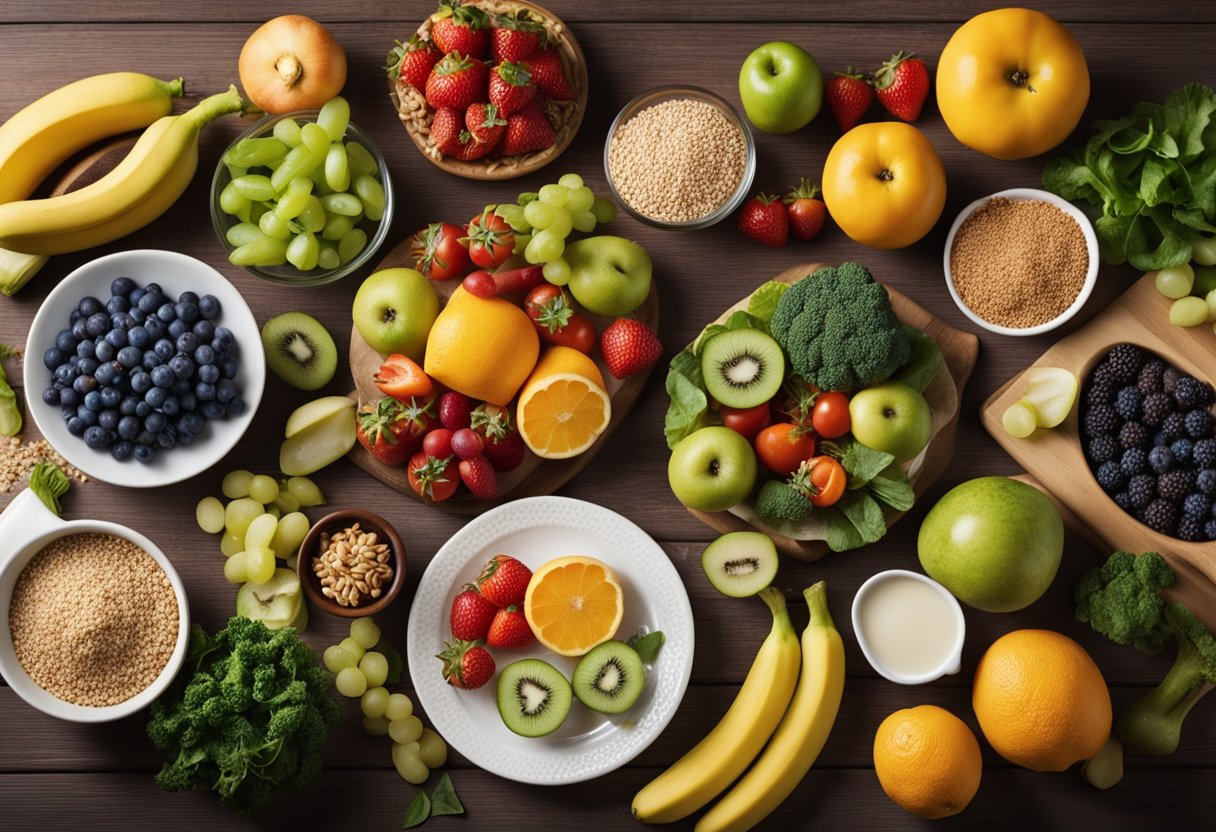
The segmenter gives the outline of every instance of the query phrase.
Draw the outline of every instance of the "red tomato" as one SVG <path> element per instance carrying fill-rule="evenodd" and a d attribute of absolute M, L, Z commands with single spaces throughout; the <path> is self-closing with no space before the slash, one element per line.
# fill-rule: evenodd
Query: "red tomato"
<path fill-rule="evenodd" d="M 463 273 L 468 265 L 469 253 L 461 240 L 463 229 L 453 224 L 435 222 L 418 231 L 411 239 L 410 254 L 415 260 L 417 270 L 430 279 L 440 281 L 451 279 Z"/>
<path fill-rule="evenodd" d="M 761 430 L 771 424 L 771 412 L 768 402 L 753 407 L 744 409 L 722 406 L 719 412 L 725 426 L 739 433 L 751 442 Z"/>
<path fill-rule="evenodd" d="M 455 467 L 455 461 L 451 458 L 436 458 L 430 456 L 423 451 L 419 451 L 412 456 L 407 465 L 407 479 L 412 489 L 427 503 L 443 501 L 450 498 L 459 486 L 460 479 Z"/>
<path fill-rule="evenodd" d="M 791 422 L 774 424 L 761 430 L 755 439 L 755 446 L 758 457 L 772 472 L 782 475 L 790 474 L 815 453 L 815 437 L 807 429 Z"/>
<path fill-rule="evenodd" d="M 529 291 L 525 298 L 524 307 L 542 340 L 550 344 L 569 347 L 589 355 L 594 348 L 597 338 L 594 326 L 585 316 L 575 311 L 562 287 L 544 283 Z"/>
<path fill-rule="evenodd" d="M 825 392 L 820 394 L 815 398 L 812 414 L 812 424 L 817 434 L 828 439 L 837 438 L 849 432 L 851 425 L 848 397 L 839 392 Z"/>
<path fill-rule="evenodd" d="M 422 441 L 422 448 L 430 457 L 445 458 L 453 456 L 452 441 L 453 432 L 446 428 L 435 428 L 426 433 Z"/>
<path fill-rule="evenodd" d="M 833 505 L 843 496 L 847 483 L 847 473 L 836 459 L 826 456 L 818 456 L 807 460 L 799 469 L 795 476 L 798 481 L 796 485 L 807 494 L 812 504 L 817 507 L 825 507 Z"/>
<path fill-rule="evenodd" d="M 505 220 L 488 209 L 481 214 L 474 217 L 467 226 L 467 237 L 463 239 L 467 242 L 470 259 L 481 268 L 492 269 L 502 264 L 512 253 L 515 243 L 514 232 Z"/>
<path fill-rule="evenodd" d="M 388 356 L 376 373 L 373 380 L 380 391 L 403 402 L 413 397 L 427 397 L 434 391 L 434 385 L 431 379 L 416 362 L 404 355 L 395 354 Z"/>

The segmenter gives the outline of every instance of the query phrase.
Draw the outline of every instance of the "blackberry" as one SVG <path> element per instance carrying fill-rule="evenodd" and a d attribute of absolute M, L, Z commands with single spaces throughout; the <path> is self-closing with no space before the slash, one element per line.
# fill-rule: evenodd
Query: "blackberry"
<path fill-rule="evenodd" d="M 1183 510 L 1184 514 L 1196 517 L 1202 519 L 1206 519 L 1212 508 L 1212 499 L 1201 493 L 1190 493 L 1183 502 Z"/>
<path fill-rule="evenodd" d="M 1158 499 L 1149 504 L 1140 515 L 1140 519 L 1148 526 L 1154 530 L 1163 533 L 1172 535 L 1175 528 L 1177 511 L 1174 504 L 1166 500 Z"/>
<path fill-rule="evenodd" d="M 1112 499 L 1118 506 L 1126 512 L 1130 513 L 1133 509 L 1129 493 L 1126 491 L 1121 491 L 1113 495 Z"/>
<path fill-rule="evenodd" d="M 1108 378 L 1092 380 L 1087 390 L 1086 397 L 1086 401 L 1088 405 L 1092 406 L 1096 404 L 1108 404 L 1115 392 L 1116 387 L 1113 381 Z"/>
<path fill-rule="evenodd" d="M 1212 436 L 1212 416 L 1207 410 L 1200 408 L 1192 410 L 1186 414 L 1184 422 L 1186 431 L 1191 438 L 1197 440 L 1204 439 Z"/>
<path fill-rule="evenodd" d="M 1139 510 L 1146 508 L 1154 499 L 1156 488 L 1156 478 L 1149 474 L 1139 474 L 1130 479 L 1128 487 L 1129 498 L 1134 509 Z"/>
<path fill-rule="evenodd" d="M 1190 439 L 1184 438 L 1180 438 L 1171 443 L 1170 448 L 1172 454 L 1176 465 L 1186 467 L 1191 464 L 1193 449 L 1193 444 Z"/>
<path fill-rule="evenodd" d="M 1113 494 L 1127 487 L 1127 478 L 1123 473 L 1118 463 L 1112 460 L 1103 463 L 1099 466 L 1096 477 L 1099 484 L 1107 493 Z"/>
<path fill-rule="evenodd" d="M 1144 472 L 1147 466 L 1147 454 L 1143 449 L 1136 447 L 1125 449 L 1120 460 L 1120 467 L 1124 474 L 1130 477 Z"/>
<path fill-rule="evenodd" d="M 1192 458 L 1195 466 L 1199 468 L 1216 468 L 1216 438 L 1208 438 L 1197 441 L 1194 445 L 1192 454 Z"/>
<path fill-rule="evenodd" d="M 1173 465 L 1173 458 L 1171 450 L 1168 446 L 1161 445 L 1153 447 L 1148 454 L 1148 464 L 1155 473 L 1159 474 L 1163 474 L 1169 471 Z"/>
<path fill-rule="evenodd" d="M 1120 429 L 1119 436 L 1120 443 L 1123 447 L 1128 449 L 1140 446 L 1148 442 L 1149 438 L 1149 434 L 1148 430 L 1141 422 L 1130 421 L 1124 423 Z"/>
<path fill-rule="evenodd" d="M 1173 400 L 1170 396 L 1162 392 L 1155 392 L 1147 395 L 1142 404 L 1142 422 L 1149 427 L 1155 427 L 1161 425 L 1164 420 L 1173 410 L 1174 405 Z"/>
<path fill-rule="evenodd" d="M 1115 346 L 1108 354 L 1106 361 L 1111 369 L 1111 377 L 1116 381 L 1127 384 L 1136 381 L 1143 357 L 1142 351 L 1137 347 L 1131 344 L 1124 343 Z"/>
<path fill-rule="evenodd" d="M 1175 391 L 1177 383 L 1182 376 L 1181 371 L 1171 366 L 1167 366 L 1162 375 L 1162 391 L 1172 396 Z"/>
<path fill-rule="evenodd" d="M 1178 523 L 1176 534 L 1175 536 L 1185 541 L 1191 541 L 1196 542 L 1204 539 L 1203 521 L 1198 518 L 1187 515 L 1184 515 Z"/>
<path fill-rule="evenodd" d="M 1144 396 L 1136 387 L 1128 386 L 1119 390 L 1116 395 L 1114 407 L 1118 415 L 1124 420 L 1131 421 L 1139 419 L 1141 414 L 1141 407 Z"/>
<path fill-rule="evenodd" d="M 1157 480 L 1157 492 L 1161 498 L 1175 502 L 1182 501 L 1190 492 L 1194 483 L 1194 477 L 1191 471 L 1182 469 L 1175 469 L 1159 476 Z"/>
<path fill-rule="evenodd" d="M 1202 382 L 1190 376 L 1182 376 L 1178 381 L 1173 393 L 1175 400 L 1181 408 L 1188 409 L 1204 406 L 1212 402 L 1212 389 Z"/>
<path fill-rule="evenodd" d="M 1113 408 L 1105 404 L 1092 405 L 1085 418 L 1085 425 L 1087 433 L 1092 436 L 1114 433 L 1119 427 L 1119 420 Z"/>
<path fill-rule="evenodd" d="M 1202 493 L 1211 497 L 1216 497 L 1216 468 L 1206 468 L 1198 472 L 1195 479 L 1196 488 Z"/>
<path fill-rule="evenodd" d="M 1204 528 L 1205 537 L 1209 540 L 1216 540 L 1216 519 L 1206 521 Z"/>
<path fill-rule="evenodd" d="M 1091 380 L 1091 384 L 1112 383 L 1115 381 L 1115 370 L 1109 359 L 1103 361 L 1092 371 Z"/>
<path fill-rule="evenodd" d="M 1151 359 L 1142 367 L 1137 380 L 1137 387 L 1146 395 L 1152 393 L 1162 391 L 1162 376 L 1166 366 L 1164 362 L 1158 359 Z"/>
<path fill-rule="evenodd" d="M 1169 414 L 1161 424 L 1161 429 L 1166 441 L 1172 443 L 1177 440 L 1186 436 L 1185 419 L 1184 415 L 1180 412 L 1175 411 Z"/>
<path fill-rule="evenodd" d="M 1099 465 L 1115 459 L 1119 454 L 1120 449 L 1119 444 L 1111 435 L 1101 434 L 1093 437 L 1090 441 L 1088 447 L 1088 455 L 1092 463 Z"/>

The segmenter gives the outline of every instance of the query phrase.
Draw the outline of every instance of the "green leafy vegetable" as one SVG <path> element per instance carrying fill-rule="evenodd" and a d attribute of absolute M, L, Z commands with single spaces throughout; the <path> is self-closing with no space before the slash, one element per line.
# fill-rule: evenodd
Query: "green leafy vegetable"
<path fill-rule="evenodd" d="M 897 511 L 907 511 L 914 505 L 915 495 L 909 479 L 905 471 L 897 465 L 893 463 L 869 481 L 868 488 L 871 494 L 879 500 Z"/>
<path fill-rule="evenodd" d="M 907 475 L 890 454 L 867 447 L 850 436 L 839 441 L 821 443 L 821 450 L 839 460 L 849 477 L 848 489 L 840 501 L 831 507 L 816 510 L 815 515 L 821 522 L 827 544 L 834 551 L 846 551 L 881 539 L 887 531 L 884 504 L 897 511 L 907 511 L 915 503 L 915 495 Z"/>
<path fill-rule="evenodd" d="M 409 829 L 421 825 L 430 817 L 432 807 L 431 802 L 424 790 L 420 788 L 409 805 L 401 829 Z"/>
<path fill-rule="evenodd" d="M 912 349 L 911 359 L 892 378 L 922 392 L 939 372 L 944 362 L 943 356 L 936 342 L 923 331 L 905 325 L 904 329 L 908 336 Z"/>
<path fill-rule="evenodd" d="M 886 534 L 885 518 L 881 507 L 865 490 L 846 493 L 838 503 L 823 512 L 826 522 L 826 542 L 833 551 L 845 551 L 875 542 Z"/>
<path fill-rule="evenodd" d="M 22 419 L 21 410 L 17 400 L 15 392 L 8 382 L 4 369 L 0 365 L 0 435 L 9 436 L 15 436 L 20 432 L 22 425 Z"/>
<path fill-rule="evenodd" d="M 627 642 L 638 654 L 644 664 L 653 664 L 665 642 L 665 637 L 662 631 L 653 631 L 644 635 L 640 633 L 634 635 Z"/>
<path fill-rule="evenodd" d="M 848 489 L 854 490 L 864 487 L 894 462 L 894 455 L 870 448 L 850 436 L 845 436 L 838 442 L 823 442 L 820 446 L 821 450 L 837 459 L 849 475 Z"/>
<path fill-rule="evenodd" d="M 449 774 L 445 772 L 441 777 L 431 797 L 431 816 L 452 815 L 464 814 L 465 810 L 456 794 Z"/>
<path fill-rule="evenodd" d="M 63 513 L 59 498 L 69 490 L 71 484 L 69 479 L 59 466 L 54 463 L 44 461 L 35 465 L 30 474 L 29 481 L 29 489 L 56 515 Z"/>
<path fill-rule="evenodd" d="M 789 284 L 778 281 L 768 281 L 756 289 L 749 298 L 747 311 L 755 318 L 759 325 L 757 328 L 769 333 L 769 326 L 781 297 L 790 288 Z"/>
<path fill-rule="evenodd" d="M 21 355 L 20 351 L 16 348 L 8 344 L 0 342 L 0 359 L 5 359 L 16 358 Z"/>
<path fill-rule="evenodd" d="M 670 402 L 665 418 L 665 434 L 669 448 L 674 448 L 680 440 L 704 426 L 708 409 L 708 398 L 704 388 L 700 360 L 690 347 L 675 356 L 670 364 L 666 381 L 666 388 Z"/>

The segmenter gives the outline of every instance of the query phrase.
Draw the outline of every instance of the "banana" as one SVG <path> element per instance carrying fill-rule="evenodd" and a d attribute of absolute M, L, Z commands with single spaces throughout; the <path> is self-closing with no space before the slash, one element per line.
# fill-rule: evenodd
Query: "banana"
<path fill-rule="evenodd" d="M 47 256 L 23 254 L 0 249 L 0 292 L 7 296 L 12 296 L 26 284 L 42 267 L 48 260 Z"/>
<path fill-rule="evenodd" d="M 803 591 L 810 613 L 810 621 L 802 636 L 802 664 L 797 690 L 788 709 L 760 758 L 747 773 L 696 825 L 695 832 L 741 832 L 752 829 L 771 813 L 799 784 L 822 750 L 837 716 L 844 686 L 844 652 L 841 638 L 833 623 L 826 601 L 826 583 L 821 581 Z"/>
<path fill-rule="evenodd" d="M 241 111 L 245 105 L 234 86 L 226 92 L 209 97 L 182 115 L 164 117 L 151 124 L 128 154 L 113 170 L 92 184 L 61 196 L 0 204 L 0 246 L 20 253 L 50 255 L 77 251 L 106 243 L 139 229 L 161 215 L 176 201 L 194 176 L 198 160 L 198 135 L 202 127 L 221 115 Z"/>
<path fill-rule="evenodd" d="M 785 712 L 794 691 L 800 663 L 799 641 L 790 621 L 785 601 L 779 590 L 770 586 L 759 594 L 773 613 L 772 629 L 759 651 L 739 693 L 724 717 L 704 739 L 661 775 L 640 790 L 633 800 L 632 810 L 636 819 L 649 823 L 668 823 L 682 819 L 705 805 L 725 789 L 742 772 L 761 750 Z"/>
<path fill-rule="evenodd" d="M 0 126 L 0 203 L 26 199 L 51 172 L 73 154 L 98 140 L 148 126 L 171 111 L 172 98 L 183 95 L 182 78 L 167 82 L 135 72 L 117 72 L 86 78 L 51 92 L 22 109 Z"/>

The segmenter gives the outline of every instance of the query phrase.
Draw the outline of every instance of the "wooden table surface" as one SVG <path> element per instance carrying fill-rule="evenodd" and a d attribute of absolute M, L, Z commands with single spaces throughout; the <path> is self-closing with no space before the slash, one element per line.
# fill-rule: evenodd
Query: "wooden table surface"
<path fill-rule="evenodd" d="M 393 38 L 405 38 L 432 6 L 427 2 L 163 2 L 82 3 L 6 0 L 0 7 L 0 120 L 38 96 L 87 74 L 134 69 L 165 78 L 185 75 L 190 100 L 235 83 L 237 54 L 252 28 L 274 14 L 299 11 L 325 21 L 348 53 L 352 118 L 375 138 L 389 162 L 399 196 L 390 245 L 429 220 L 454 220 L 574 170 L 604 192 L 601 152 L 606 130 L 617 110 L 637 93 L 663 82 L 691 82 L 716 91 L 739 107 L 736 74 L 745 54 L 762 42 L 783 37 L 809 48 L 827 73 L 851 64 L 871 68 L 897 49 L 913 49 L 933 64 L 956 25 L 990 5 L 973 0 L 937 4 L 874 0 L 861 4 L 617 0 L 613 3 L 554 0 L 549 5 L 572 26 L 591 63 L 591 108 L 571 149 L 546 171 L 512 183 L 482 184 L 449 177 L 425 161 L 407 139 L 387 99 L 380 66 Z M 1006 338 L 981 332 L 981 356 L 965 396 L 954 463 L 921 503 L 879 544 L 809 564 L 784 561 L 777 581 L 792 598 L 814 580 L 827 579 L 832 612 L 847 644 L 848 679 L 840 716 L 817 766 L 768 822 L 770 828 L 915 828 L 923 824 L 885 798 L 872 771 L 870 746 L 877 723 L 897 708 L 936 702 L 977 728 L 968 693 L 977 658 L 992 640 L 1015 628 L 1044 627 L 1067 633 L 1088 649 L 1106 675 L 1116 710 L 1157 684 L 1172 660 L 1113 645 L 1072 618 L 1072 592 L 1078 577 L 1104 555 L 1070 537 L 1058 578 L 1045 596 L 1026 610 L 1001 616 L 969 610 L 962 673 L 916 689 L 887 683 L 870 670 L 853 639 L 848 613 L 852 595 L 865 577 L 889 567 L 916 568 L 915 533 L 928 507 L 950 486 L 979 475 L 1017 473 L 1015 466 L 978 424 L 977 409 L 988 394 L 1045 350 L 1055 336 Z M 60 722 L 38 713 L 0 686 L 0 825 L 7 829 L 317 828 L 396 829 L 414 792 L 392 769 L 387 741 L 363 736 L 354 704 L 328 743 L 323 774 L 302 794 L 281 794 L 257 821 L 234 817 L 208 793 L 163 794 L 151 779 L 161 760 L 144 735 L 145 715 L 97 727 Z M 609 448 L 559 493 L 602 504 L 627 516 L 660 541 L 685 579 L 695 615 L 697 644 L 691 684 L 674 721 L 652 746 L 628 766 L 591 783 L 551 788 L 521 785 L 478 770 L 453 753 L 447 768 L 469 813 L 460 823 L 466 829 L 636 829 L 628 808 L 634 792 L 697 741 L 727 708 L 770 624 L 762 604 L 719 597 L 702 576 L 697 557 L 712 534 L 681 508 L 665 484 L 663 361 Z M 1002 163 L 972 152 L 952 139 L 931 102 L 918 124 L 935 144 L 948 172 L 949 198 L 942 220 L 919 244 L 893 253 L 864 249 L 830 226 L 816 242 L 769 250 L 746 241 L 731 224 L 688 234 L 655 231 L 622 216 L 611 228 L 650 250 L 662 306 L 661 334 L 668 358 L 718 312 L 770 276 L 800 262 L 857 260 L 953 325 L 972 331 L 943 286 L 941 252 L 950 219 L 969 201 L 1002 188 L 1039 185 L 1044 158 Z M 1128 829 L 1211 829 L 1210 791 L 1216 771 L 1216 702 L 1207 701 L 1189 716 L 1178 753 L 1164 758 L 1129 757 L 1123 783 L 1106 793 L 1091 789 L 1074 771 L 1045 775 L 1011 766 L 984 744 L 984 781 L 970 808 L 942 828 Z M 1064 0 L 1033 3 L 1067 23 L 1089 58 L 1093 95 L 1071 146 L 1083 140 L 1093 119 L 1123 115 L 1137 100 L 1158 100 L 1190 79 L 1216 85 L 1216 6 L 1203 0 L 1162 4 Z M 215 540 L 195 527 L 192 508 L 232 467 L 273 470 L 285 416 L 309 397 L 272 377 L 253 428 L 226 460 L 195 480 L 154 492 L 87 483 L 66 498 L 66 516 L 111 518 L 144 532 L 168 553 L 185 581 L 194 620 L 213 630 L 233 612 L 234 588 L 223 579 Z M 153 225 L 104 249 L 56 257 L 16 299 L 0 299 L 0 341 L 23 344 L 32 315 L 56 280 L 96 255 L 129 248 L 158 247 L 186 252 L 216 266 L 242 290 L 260 322 L 284 310 L 306 310 L 323 321 L 341 346 L 347 342 L 356 278 L 318 289 L 285 290 L 260 282 L 227 263 L 211 229 L 207 205 L 211 172 L 223 148 L 246 123 L 231 116 L 204 130 L 199 173 L 180 201 Z M 380 622 L 400 647 L 413 590 L 430 557 L 464 521 L 424 507 L 376 483 L 344 459 L 316 476 L 332 505 L 366 507 L 389 517 L 409 543 L 408 588 Z M 791 136 L 758 135 L 756 190 L 781 191 L 804 175 L 817 180 L 837 128 L 826 111 L 809 127 Z M 1138 276 L 1128 267 L 1103 268 L 1096 291 L 1074 327 L 1093 316 Z M 339 639 L 347 623 L 317 613 L 305 636 L 316 647 Z M 350 390 L 349 374 L 342 368 L 324 393 Z M 807 613 L 794 604 L 795 625 L 801 628 Z"/>

